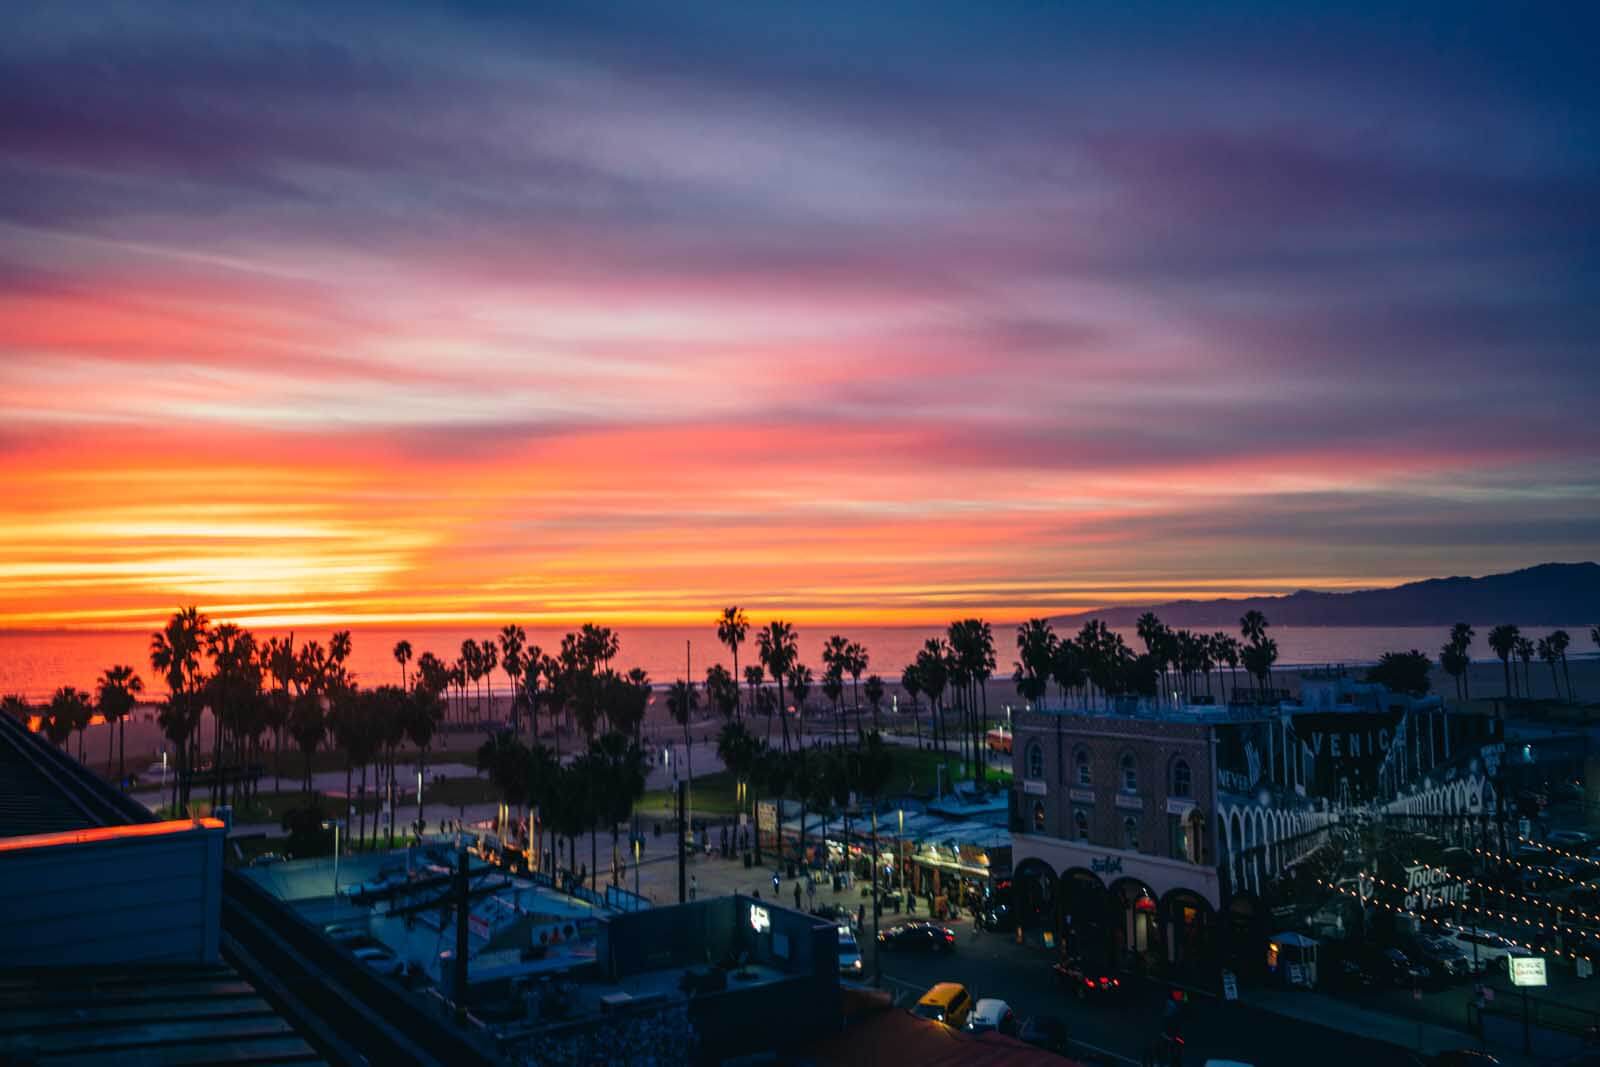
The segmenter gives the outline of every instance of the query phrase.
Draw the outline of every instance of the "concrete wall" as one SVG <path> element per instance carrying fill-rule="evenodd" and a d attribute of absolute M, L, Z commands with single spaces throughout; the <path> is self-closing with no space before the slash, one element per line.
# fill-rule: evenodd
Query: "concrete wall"
<path fill-rule="evenodd" d="M 61 966 L 153 961 L 213 962 L 218 960 L 223 833 L 221 828 L 185 828 L 176 833 L 0 850 L 0 966 Z"/>

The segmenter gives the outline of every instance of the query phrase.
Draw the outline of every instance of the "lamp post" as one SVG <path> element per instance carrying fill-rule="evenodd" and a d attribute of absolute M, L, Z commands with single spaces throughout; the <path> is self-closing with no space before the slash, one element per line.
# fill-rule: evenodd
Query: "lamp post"
<path fill-rule="evenodd" d="M 332 829 L 334 834 L 333 895 L 337 898 L 339 872 L 340 852 L 340 832 L 343 825 L 343 820 L 324 820 L 321 825 L 323 829 Z"/>

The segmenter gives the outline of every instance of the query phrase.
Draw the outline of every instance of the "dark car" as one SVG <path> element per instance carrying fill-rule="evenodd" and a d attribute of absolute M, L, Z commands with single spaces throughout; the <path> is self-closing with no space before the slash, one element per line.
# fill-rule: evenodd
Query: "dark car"
<path fill-rule="evenodd" d="M 955 950 L 956 937 L 952 930 L 939 924 L 930 922 L 908 922 L 879 932 L 877 939 L 880 947 L 886 950 L 948 952 Z"/>
<path fill-rule="evenodd" d="M 831 920 L 837 925 L 855 925 L 857 913 L 841 905 L 829 903 L 818 906 L 811 910 L 810 914 Z"/>
<path fill-rule="evenodd" d="M 1056 963 L 1053 970 L 1058 981 L 1066 990 L 1081 1000 L 1091 996 L 1103 997 L 1117 995 L 1123 991 L 1123 984 L 1110 967 L 1089 961 L 1082 957 L 1069 957 Z"/>
<path fill-rule="evenodd" d="M 1431 969 L 1426 965 L 1414 962 L 1401 950 L 1394 948 L 1378 951 L 1368 962 L 1368 970 L 1375 975 L 1380 982 L 1400 988 L 1412 988 L 1427 984 L 1433 977 Z"/>
<path fill-rule="evenodd" d="M 1413 940 L 1410 955 L 1416 962 L 1429 968 L 1434 978 L 1441 982 L 1470 976 L 1473 966 L 1472 961 L 1458 944 L 1448 939 L 1427 935 L 1421 935 Z"/>
<path fill-rule="evenodd" d="M 1017 1034 L 1018 1039 L 1028 1044 L 1064 1055 L 1069 1051 L 1069 1034 L 1067 1024 L 1058 1017 L 1049 1015 L 1035 1015 L 1024 1020 Z"/>
<path fill-rule="evenodd" d="M 1012 910 L 1009 904 L 1001 902 L 993 904 L 979 912 L 976 921 L 981 928 L 988 930 L 1006 930 L 1013 929 Z"/>

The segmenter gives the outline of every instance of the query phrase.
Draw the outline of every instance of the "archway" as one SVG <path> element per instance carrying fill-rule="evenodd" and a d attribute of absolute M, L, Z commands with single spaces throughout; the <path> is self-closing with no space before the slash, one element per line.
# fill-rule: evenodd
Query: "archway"
<path fill-rule="evenodd" d="M 1113 883 L 1110 888 L 1112 898 L 1118 910 L 1119 923 L 1115 938 L 1123 957 L 1134 971 L 1144 974 L 1159 970 L 1165 960 L 1166 948 L 1156 895 L 1148 884 L 1136 878 L 1122 878 Z"/>
<path fill-rule="evenodd" d="M 1099 965 L 1108 964 L 1115 960 L 1113 934 L 1115 919 L 1112 899 L 1098 876 L 1084 868 L 1070 868 L 1062 873 L 1059 885 L 1061 913 L 1058 931 L 1069 954 L 1083 957 Z"/>
<path fill-rule="evenodd" d="M 1059 885 L 1057 875 L 1047 862 L 1031 857 L 1019 863 L 1012 877 L 1011 899 L 1017 923 L 1029 928 L 1055 925 L 1058 911 Z"/>
<path fill-rule="evenodd" d="M 1208 984 L 1218 965 L 1216 913 L 1207 900 L 1192 890 L 1179 888 L 1169 891 L 1160 903 L 1160 917 L 1166 933 L 1167 960 L 1171 973 L 1184 976 Z"/>
<path fill-rule="evenodd" d="M 1268 934 L 1266 927 L 1268 919 L 1267 913 L 1255 895 L 1247 892 L 1233 894 L 1228 903 L 1225 915 L 1223 958 L 1226 966 L 1242 977 L 1259 978 L 1265 969 L 1265 947 Z"/>

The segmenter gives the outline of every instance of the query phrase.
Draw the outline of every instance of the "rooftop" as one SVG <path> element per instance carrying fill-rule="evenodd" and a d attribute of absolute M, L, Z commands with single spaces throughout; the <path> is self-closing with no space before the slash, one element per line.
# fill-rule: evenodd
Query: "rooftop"
<path fill-rule="evenodd" d="M 80 1067 L 140 1067 L 159 1064 L 275 1065 L 324 1063 L 323 1059 L 232 966 L 198 964 L 55 969 L 0 972 L 0 1062 L 69 1062 Z"/>

